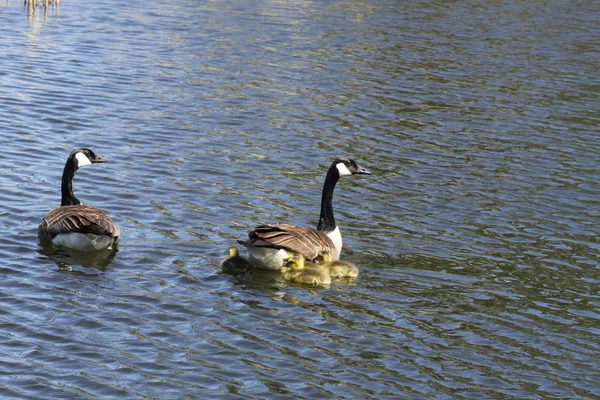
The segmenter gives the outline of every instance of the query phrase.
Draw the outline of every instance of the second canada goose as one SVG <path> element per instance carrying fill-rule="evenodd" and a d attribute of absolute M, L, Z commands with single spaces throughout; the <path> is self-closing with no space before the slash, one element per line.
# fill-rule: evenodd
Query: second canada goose
<path fill-rule="evenodd" d="M 299 283 L 304 283 L 314 285 L 328 285 L 332 282 L 326 266 L 313 263 L 305 260 L 305 258 L 300 254 L 292 254 L 285 260 L 281 269 L 282 277 L 287 281 Z"/>
<path fill-rule="evenodd" d="M 325 251 L 320 253 L 318 257 L 315 260 L 315 262 L 328 268 L 331 278 L 354 278 L 358 277 L 359 271 L 357 267 L 353 264 L 349 262 L 340 260 L 334 260 L 330 252 Z"/>
<path fill-rule="evenodd" d="M 300 254 L 308 260 L 314 260 L 321 251 L 329 251 L 332 255 L 334 260 L 338 260 L 342 247 L 342 237 L 334 217 L 332 202 L 334 189 L 340 177 L 358 174 L 365 174 L 370 175 L 371 171 L 359 166 L 353 159 L 343 159 L 339 158 L 332 163 L 328 170 L 322 192 L 321 208 L 319 222 L 316 229 L 286 224 L 273 224 L 261 225 L 249 232 L 247 241 L 237 241 L 247 247 L 252 263 L 259 268 L 276 270 L 281 268 L 283 261 L 292 253 Z"/>
<path fill-rule="evenodd" d="M 38 236 L 41 241 L 81 251 L 93 251 L 111 248 L 119 239 L 120 231 L 118 227 L 107 215 L 104 211 L 92 206 L 84 205 L 73 195 L 72 182 L 75 172 L 81 167 L 97 163 L 102 163 L 107 161 L 104 157 L 95 155 L 91 149 L 81 148 L 73 151 L 68 157 L 63 171 L 61 187 L 61 206 L 53 209 L 46 214 L 38 226 Z"/>
<path fill-rule="evenodd" d="M 230 247 L 228 251 L 228 256 L 221 263 L 222 272 L 233 275 L 243 275 L 247 273 L 252 267 L 251 263 L 246 259 L 239 255 L 239 250 L 235 247 Z"/>

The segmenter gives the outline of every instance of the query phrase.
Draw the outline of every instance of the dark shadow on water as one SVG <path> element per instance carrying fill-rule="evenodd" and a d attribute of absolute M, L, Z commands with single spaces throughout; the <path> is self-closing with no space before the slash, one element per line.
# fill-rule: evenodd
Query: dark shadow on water
<path fill-rule="evenodd" d="M 261 290 L 269 292 L 287 286 L 279 271 L 275 271 L 255 269 L 251 269 L 243 274 L 229 274 L 223 273 L 234 277 L 238 283 L 243 285 L 249 288 Z"/>
<path fill-rule="evenodd" d="M 244 286 L 248 289 L 255 289 L 267 292 L 277 291 L 287 287 L 297 287 L 304 288 L 312 292 L 322 289 L 328 289 L 333 285 L 352 286 L 356 285 L 357 279 L 347 278 L 332 278 L 332 284 L 324 285 L 315 285 L 300 283 L 286 281 L 282 276 L 281 271 L 274 271 L 257 269 L 253 269 L 241 275 L 222 272 L 224 274 L 229 275 L 234 277 L 237 283 Z"/>
<path fill-rule="evenodd" d="M 56 264 L 60 270 L 67 271 L 77 271 L 86 274 L 95 274 L 99 271 L 104 271 L 107 266 L 111 264 L 118 252 L 118 245 L 113 246 L 110 250 L 103 250 L 92 252 L 84 252 L 61 247 L 57 247 L 40 242 L 37 252 L 45 256 Z"/>

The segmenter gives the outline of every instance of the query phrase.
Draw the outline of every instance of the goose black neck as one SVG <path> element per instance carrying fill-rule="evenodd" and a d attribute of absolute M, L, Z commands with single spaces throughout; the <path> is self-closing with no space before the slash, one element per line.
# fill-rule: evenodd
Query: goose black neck
<path fill-rule="evenodd" d="M 75 173 L 77 169 L 73 157 L 69 157 L 65 165 L 62 177 L 61 190 L 61 206 L 72 205 L 77 205 L 81 203 L 75 196 L 72 189 L 72 183 Z"/>
<path fill-rule="evenodd" d="M 332 202 L 334 189 L 340 176 L 338 170 L 334 164 L 328 170 L 323 188 L 320 217 L 317 229 L 322 232 L 331 232 L 337 227 L 334 216 Z"/>

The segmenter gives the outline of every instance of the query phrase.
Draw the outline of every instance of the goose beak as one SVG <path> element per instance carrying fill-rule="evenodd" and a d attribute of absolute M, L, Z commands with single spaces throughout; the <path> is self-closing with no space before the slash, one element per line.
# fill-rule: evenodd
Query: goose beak
<path fill-rule="evenodd" d="M 93 163 L 104 163 L 108 161 L 108 159 L 106 157 L 99 155 L 98 154 L 92 162 Z"/>
<path fill-rule="evenodd" d="M 356 170 L 355 174 L 361 174 L 370 175 L 372 174 L 370 170 L 367 169 L 360 166 L 357 166 L 357 172 Z"/>

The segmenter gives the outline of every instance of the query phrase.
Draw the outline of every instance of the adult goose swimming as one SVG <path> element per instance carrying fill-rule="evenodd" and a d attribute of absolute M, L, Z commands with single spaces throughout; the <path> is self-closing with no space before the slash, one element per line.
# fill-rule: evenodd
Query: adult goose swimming
<path fill-rule="evenodd" d="M 334 189 L 340 177 L 361 174 L 371 175 L 370 171 L 358 165 L 354 160 L 338 158 L 334 161 L 328 170 L 322 192 L 321 208 L 319 221 L 317 229 L 287 224 L 267 224 L 258 226 L 248 233 L 248 241 L 237 241 L 247 247 L 251 261 L 257 268 L 279 270 L 285 260 L 293 253 L 301 254 L 305 259 L 312 261 L 322 252 L 329 252 L 334 260 L 338 260 L 342 247 L 342 237 L 334 217 L 332 202 Z"/>
<path fill-rule="evenodd" d="M 81 167 L 97 163 L 103 163 L 107 161 L 104 157 L 96 155 L 92 150 L 84 148 L 73 150 L 67 159 L 62 176 L 61 191 L 62 195 L 61 206 L 53 209 L 46 214 L 40 223 L 38 229 L 38 236 L 41 241 L 81 251 L 93 251 L 111 248 L 119 240 L 120 231 L 117 225 L 109 218 L 105 212 L 95 207 L 82 204 L 75 196 L 72 189 L 72 182 L 76 171 Z"/>

